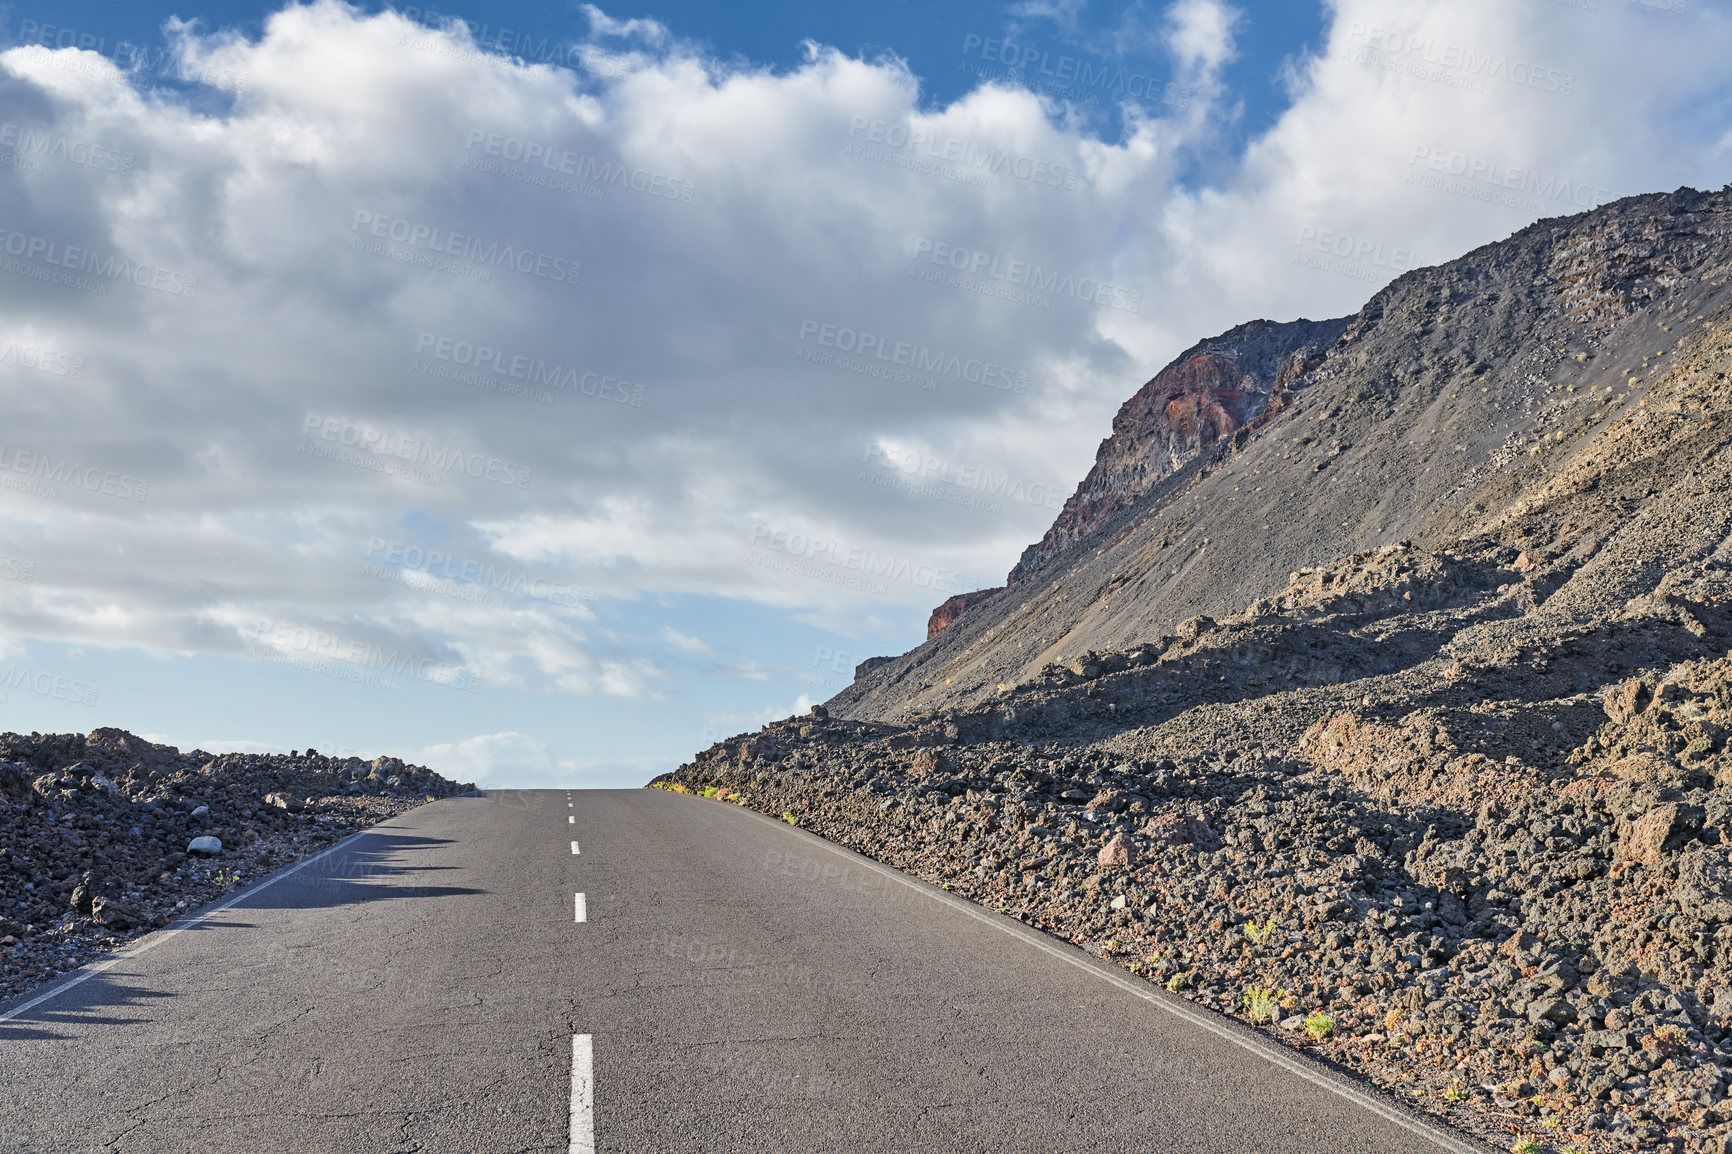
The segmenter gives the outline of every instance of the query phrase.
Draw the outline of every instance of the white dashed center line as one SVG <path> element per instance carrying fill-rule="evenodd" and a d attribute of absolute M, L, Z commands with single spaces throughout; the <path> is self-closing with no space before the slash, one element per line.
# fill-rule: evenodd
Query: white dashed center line
<path fill-rule="evenodd" d="M 593 1062 L 592 1035 L 579 1034 L 573 1036 L 570 1114 L 570 1154 L 595 1154 L 594 1125 Z"/>
<path fill-rule="evenodd" d="M 580 892 L 575 894 L 575 922 L 582 923 L 586 921 L 586 898 L 584 893 Z"/>
<path fill-rule="evenodd" d="M 575 819 L 574 815 L 568 815 L 568 824 L 575 824 Z"/>
<path fill-rule="evenodd" d="M 575 840 L 571 842 L 571 851 L 574 856 L 579 854 L 579 842 Z"/>

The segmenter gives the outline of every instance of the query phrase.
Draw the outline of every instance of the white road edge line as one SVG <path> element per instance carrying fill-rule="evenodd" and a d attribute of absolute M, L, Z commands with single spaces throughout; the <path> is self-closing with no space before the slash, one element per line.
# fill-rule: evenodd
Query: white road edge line
<path fill-rule="evenodd" d="M 595 1154 L 594 1125 L 593 1060 L 592 1036 L 588 1034 L 574 1034 L 573 1038 L 570 1113 L 570 1154 Z"/>
<path fill-rule="evenodd" d="M 586 897 L 584 893 L 580 892 L 575 894 L 575 922 L 582 923 L 586 921 Z"/>
<path fill-rule="evenodd" d="M 375 832 L 377 826 L 353 834 L 317 854 L 249 886 L 217 905 L 201 910 L 186 920 L 172 925 L 166 929 L 146 936 L 136 948 L 122 952 L 102 961 L 81 968 L 74 976 L 42 994 L 0 1015 L 0 1022 L 7 1021 L 113 967 L 140 955 L 245 899 L 346 846 L 351 842 Z"/>
<path fill-rule="evenodd" d="M 1017 937 L 1048 954 L 1113 985 L 1280 1067 L 1456 1154 L 1484 1154 L 1497 1148 L 1451 1132 L 1446 1124 L 1412 1115 L 1384 1100 L 1381 1095 L 1314 1068 L 1311 1062 L 1285 1054 L 1279 1042 L 1242 1036 L 1237 1029 L 1215 1020 L 1215 1016 L 1174 995 L 1170 1000 L 1107 969 L 1107 964 L 1071 946 L 1068 950 L 1051 943 L 1043 933 L 1006 916 L 987 913 L 973 903 L 928 884 L 806 830 L 790 827 L 767 815 L 747 808 L 744 813 L 777 829 L 804 838 L 843 857 L 857 860 L 866 868 L 1013 937 Z"/>
<path fill-rule="evenodd" d="M 571 843 L 571 851 L 573 855 L 579 855 L 579 845 L 578 841 L 574 840 Z"/>

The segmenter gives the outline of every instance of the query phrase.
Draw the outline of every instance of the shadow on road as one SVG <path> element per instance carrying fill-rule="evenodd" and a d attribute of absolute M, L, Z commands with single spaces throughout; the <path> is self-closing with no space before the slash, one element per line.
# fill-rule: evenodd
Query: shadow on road
<path fill-rule="evenodd" d="M 428 872 L 463 868 L 451 865 L 417 865 L 413 859 L 414 852 L 451 843 L 449 839 L 371 831 L 338 852 L 326 856 L 302 868 L 297 873 L 238 902 L 233 909 L 311 909 L 403 898 L 433 898 L 487 893 L 472 887 L 410 884 L 397 880 Z"/>
<path fill-rule="evenodd" d="M 65 994 L 17 1019 L 0 1023 L 0 1041 L 59 1038 L 65 1036 L 44 1027 L 59 1023 L 84 1026 L 117 1026 L 134 1024 L 148 1019 L 148 1015 L 130 1016 L 92 1013 L 97 1010 L 110 1011 L 136 1005 L 141 1007 L 149 1000 L 172 997 L 165 992 L 128 985 L 115 972 L 102 972 L 87 980 Z"/>

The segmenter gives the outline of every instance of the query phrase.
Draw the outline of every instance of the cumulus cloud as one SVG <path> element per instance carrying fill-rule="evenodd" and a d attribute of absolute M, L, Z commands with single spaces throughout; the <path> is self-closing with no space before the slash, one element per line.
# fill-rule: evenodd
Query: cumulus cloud
<path fill-rule="evenodd" d="M 1732 32 L 1715 9 L 1337 0 L 1319 50 L 1290 67 L 1291 106 L 1269 131 L 1201 179 L 1192 161 L 1215 150 L 1232 95 L 1217 90 L 1242 17 L 1219 0 L 1178 0 L 1163 15 L 1163 44 L 1198 95 L 1189 107 L 1132 107 L 1110 141 L 1048 97 L 994 83 L 933 109 L 904 65 L 813 45 L 799 67 L 773 72 L 708 58 L 662 25 L 588 10 L 591 36 L 554 64 L 508 59 L 474 43 L 460 24 L 435 29 L 322 0 L 274 14 L 258 39 L 172 29 L 179 66 L 207 82 L 190 96 L 163 92 L 94 52 L 20 45 L 0 55 L 0 95 L 17 130 L 0 177 L 0 384 L 7 396 L 0 549 L 37 567 L 0 600 L 0 637 L 287 662 L 344 662 L 431 680 L 650 698 L 669 692 L 669 670 L 649 652 L 598 628 L 609 604 L 650 594 L 697 594 L 766 605 L 839 630 L 890 607 L 913 611 L 1001 577 L 1083 471 L 1117 404 L 1186 344 L 1250 318 L 1341 315 L 1409 266 L 1449 258 L 1534 220 L 1651 188 L 1724 182 L 1726 125 L 1710 118 Z M 541 755 L 509 734 L 475 739 L 494 760 L 541 774 Z M 704 641 L 674 630 L 643 633 L 674 655 L 705 655 Z M 1025 17 L 1063 24 L 1063 4 L 1026 7 Z"/>

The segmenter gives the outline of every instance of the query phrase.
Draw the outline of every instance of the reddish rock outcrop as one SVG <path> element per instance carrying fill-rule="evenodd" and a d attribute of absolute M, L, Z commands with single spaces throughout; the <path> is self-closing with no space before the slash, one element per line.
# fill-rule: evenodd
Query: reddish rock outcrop
<path fill-rule="evenodd" d="M 1009 576 L 1013 583 L 1094 530 L 1155 485 L 1215 445 L 1283 410 L 1290 389 L 1301 386 L 1304 375 L 1346 328 L 1346 319 L 1329 321 L 1251 322 L 1193 347 L 1161 371 L 1122 406 L 1113 423 L 1113 433 L 1100 444 L 1096 462 L 1041 541 L 1027 549 Z"/>
<path fill-rule="evenodd" d="M 967 610 L 1002 591 L 1003 587 L 995 587 L 952 596 L 935 609 L 929 617 L 927 639 L 931 639 L 962 616 Z"/>

